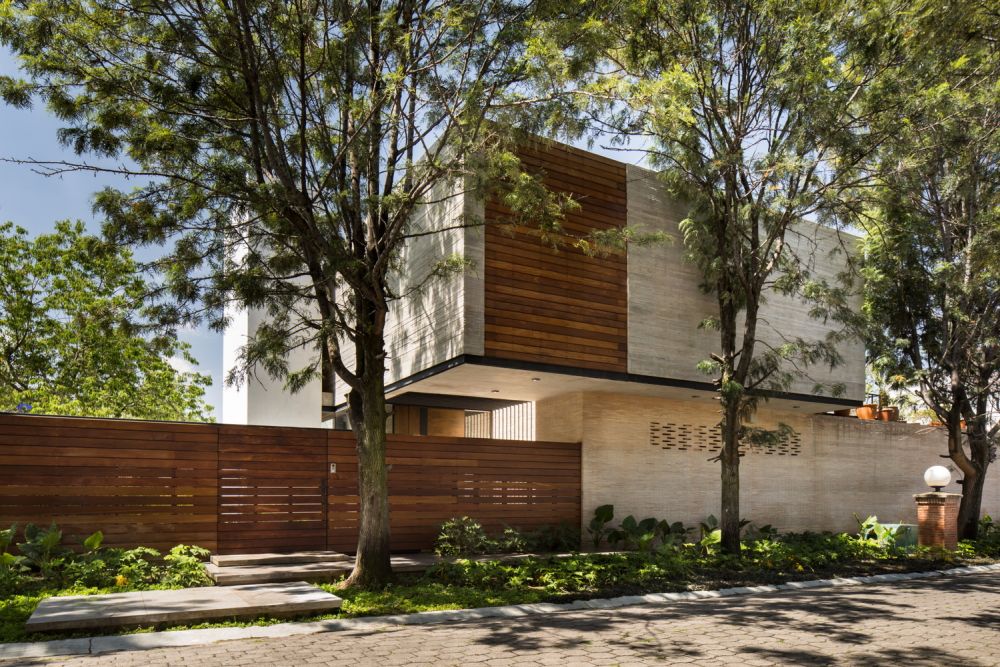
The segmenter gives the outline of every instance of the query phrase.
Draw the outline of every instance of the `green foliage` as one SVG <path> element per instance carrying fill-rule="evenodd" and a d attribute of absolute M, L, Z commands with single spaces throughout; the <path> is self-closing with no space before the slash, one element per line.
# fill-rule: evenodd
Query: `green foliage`
<path fill-rule="evenodd" d="M 62 533 L 54 522 L 47 528 L 43 529 L 31 523 L 27 524 L 24 531 L 25 542 L 17 544 L 18 549 L 29 566 L 40 571 L 43 577 L 53 577 L 64 563 L 66 557 L 72 552 L 62 545 Z"/>
<path fill-rule="evenodd" d="M 658 555 L 633 553 L 635 554 L 580 554 L 571 558 L 548 559 L 530 558 L 511 563 L 460 560 L 435 566 L 426 575 L 427 579 L 452 586 L 473 587 L 483 590 L 526 589 L 539 590 L 554 598 L 570 595 L 591 594 L 606 588 L 651 585 L 658 583 L 666 586 L 684 570 L 680 559 Z"/>
<path fill-rule="evenodd" d="M 5 553 L 13 542 L 16 537 L 17 531 L 17 524 L 13 524 L 9 529 L 0 530 L 0 553 Z"/>
<path fill-rule="evenodd" d="M 860 540 L 873 540 L 879 545 L 890 549 L 895 548 L 897 539 L 905 530 L 904 526 L 899 525 L 892 527 L 884 525 L 878 521 L 877 516 L 872 515 L 862 519 L 855 513 L 855 519 L 859 525 L 858 536 Z"/>
<path fill-rule="evenodd" d="M 588 525 L 587 529 L 592 541 L 593 547 L 595 551 L 600 548 L 601 544 L 607 540 L 611 531 L 608 525 L 614 518 L 614 506 L 609 504 L 596 507 L 593 516 Z"/>
<path fill-rule="evenodd" d="M 17 544 L 19 556 L 0 550 L 0 594 L 8 594 L 16 590 L 48 590 L 66 587 L 70 589 L 86 589 L 91 588 L 127 590 L 139 590 L 150 587 L 163 587 L 174 588 L 211 585 L 202 565 L 211 553 L 199 546 L 177 545 L 165 556 L 148 547 L 137 547 L 129 550 L 103 547 L 103 532 L 97 531 L 83 540 L 83 551 L 78 553 L 62 544 L 62 532 L 54 523 L 45 530 L 29 523 L 24 530 L 25 542 Z M 16 532 L 16 525 L 7 530 L 0 532 L 0 546 L 5 540 L 9 544 Z"/>
<path fill-rule="evenodd" d="M 163 568 L 158 564 L 162 557 L 158 550 L 140 546 L 123 552 L 118 560 L 118 566 L 114 585 L 121 587 L 141 587 L 159 583 L 163 575 Z"/>
<path fill-rule="evenodd" d="M 0 411 L 26 411 L 42 414 L 209 421 L 211 408 L 204 403 L 204 387 L 210 383 L 210 376 L 177 371 L 171 364 L 172 357 L 192 362 L 187 346 L 169 335 L 151 336 L 142 334 L 149 315 L 147 296 L 152 288 L 137 275 L 138 269 L 128 249 L 86 234 L 82 223 L 58 222 L 55 233 L 29 239 L 26 231 L 8 224 L 0 225 L 0 289 L 0 355 L 6 360 L 0 366 Z"/>
<path fill-rule="evenodd" d="M 600 506 L 595 513 L 595 520 L 590 524 L 605 531 L 607 542 L 614 548 L 648 553 L 654 550 L 667 551 L 678 548 L 683 544 L 689 531 L 681 522 L 670 522 L 650 517 L 637 521 L 633 515 L 626 516 L 617 528 L 605 529 L 604 525 L 613 518 L 613 505 Z"/>
<path fill-rule="evenodd" d="M 480 524 L 471 518 L 466 516 L 451 519 L 442 524 L 441 531 L 436 541 L 435 552 L 441 556 L 467 556 L 487 553 L 492 549 L 493 544 Z"/>
<path fill-rule="evenodd" d="M 104 536 L 102 531 L 96 531 L 85 539 L 83 542 L 84 549 L 89 553 L 95 552 L 99 550 L 103 542 Z"/>
<path fill-rule="evenodd" d="M 975 555 L 990 558 L 1000 558 L 1000 523 L 994 521 L 990 515 L 986 514 L 980 519 L 977 539 L 968 543 Z"/>
<path fill-rule="evenodd" d="M 580 533 L 578 529 L 565 523 L 553 526 L 545 526 L 531 532 L 523 532 L 509 526 L 495 539 L 491 538 L 477 521 L 469 517 L 449 519 L 443 524 L 435 545 L 435 553 L 442 556 L 470 556 L 491 553 L 556 552 L 579 550 Z"/>
<path fill-rule="evenodd" d="M 1000 31 L 1000 17 L 984 5 L 970 0 L 943 3 L 920 0 L 908 14 L 908 32 L 898 42 L 898 57 L 909 64 L 892 84 L 861 98 L 877 132 L 889 130 L 871 169 L 879 177 L 875 188 L 859 190 L 851 203 L 855 224 L 866 231 L 862 257 L 868 354 L 874 368 L 921 403 L 950 430 L 948 454 L 965 479 L 960 515 L 960 535 L 973 537 L 981 507 L 981 480 L 996 457 L 1000 428 L 993 418 L 1000 406 L 1000 266 L 1000 136 L 995 130 L 1000 112 L 1000 58 L 991 35 Z"/>
<path fill-rule="evenodd" d="M 524 536 L 527 547 L 523 550 L 538 553 L 551 553 L 574 552 L 579 551 L 581 542 L 581 534 L 578 526 L 564 522 L 556 525 L 548 525 L 529 532 Z"/>
<path fill-rule="evenodd" d="M 630 515 L 623 519 L 619 527 L 611 531 L 608 537 L 609 543 L 615 548 L 623 548 L 627 550 L 635 550 L 648 551 L 652 549 L 653 542 L 656 537 L 657 520 L 652 517 L 637 521 L 634 516 Z"/>
<path fill-rule="evenodd" d="M 204 563 L 210 555 L 209 551 L 198 546 L 182 545 L 177 545 L 163 558 L 167 564 L 161 582 L 168 587 L 181 588 L 213 585 L 204 568 Z"/>

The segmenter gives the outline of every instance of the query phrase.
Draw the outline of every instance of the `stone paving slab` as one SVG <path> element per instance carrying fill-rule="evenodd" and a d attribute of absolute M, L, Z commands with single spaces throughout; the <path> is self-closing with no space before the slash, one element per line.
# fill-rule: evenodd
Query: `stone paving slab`
<path fill-rule="evenodd" d="M 140 626 L 167 623 L 197 622 L 222 618 L 285 615 L 336 610 L 343 604 L 340 598 L 300 580 L 289 584 L 258 584 L 223 587 L 206 587 L 175 590 L 146 591 L 96 595 L 52 597 L 42 600 L 26 624 L 26 629 L 33 632 Z"/>

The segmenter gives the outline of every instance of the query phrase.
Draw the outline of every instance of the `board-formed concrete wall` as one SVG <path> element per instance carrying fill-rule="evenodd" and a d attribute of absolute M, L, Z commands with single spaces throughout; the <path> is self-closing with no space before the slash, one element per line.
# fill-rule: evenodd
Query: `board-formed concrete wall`
<path fill-rule="evenodd" d="M 700 290 L 701 275 L 697 266 L 685 259 L 685 251 L 678 227 L 687 210 L 668 195 L 664 185 L 654 172 L 630 165 L 627 172 L 628 188 L 628 222 L 642 230 L 667 232 L 672 242 L 630 248 L 628 258 L 629 307 L 628 314 L 628 369 L 630 373 L 699 381 L 707 379 L 697 369 L 697 364 L 718 350 L 718 333 L 698 329 L 699 323 L 719 312 L 715 297 Z M 758 335 L 766 344 L 777 345 L 800 337 L 808 342 L 821 340 L 839 325 L 808 317 L 809 306 L 798 299 L 770 291 L 761 313 Z M 832 283 L 846 264 L 846 246 L 854 242 L 855 238 L 821 226 L 803 223 L 788 238 L 789 251 L 795 253 L 817 278 L 824 278 Z M 808 375 L 797 378 L 789 389 L 794 392 L 811 393 L 816 383 L 845 385 L 845 398 L 861 401 L 864 397 L 864 348 L 860 341 L 839 345 L 844 362 L 834 368 L 814 367 L 807 370 Z"/>
<path fill-rule="evenodd" d="M 796 431 L 791 441 L 776 449 L 748 451 L 741 463 L 741 515 L 759 525 L 770 524 L 782 531 L 856 530 L 854 516 L 877 515 L 881 521 L 914 523 L 917 515 L 912 495 L 926 491 L 921 475 L 928 466 L 949 463 L 939 457 L 947 449 L 942 429 L 910 424 L 869 422 L 849 418 L 782 412 L 766 406 L 755 421 L 762 426 L 786 423 Z M 547 440 L 582 440 L 582 518 L 585 526 L 597 506 L 614 503 L 617 520 L 633 513 L 639 519 L 649 516 L 695 525 L 710 514 L 719 515 L 719 462 L 710 461 L 719 416 L 712 398 L 683 401 L 610 393 L 574 393 L 536 403 L 536 437 Z M 984 501 L 983 512 L 1000 516 L 1000 472 L 992 471 Z M 946 490 L 960 493 L 960 486 L 953 482 Z"/>
<path fill-rule="evenodd" d="M 395 293 L 407 297 L 392 302 L 387 322 L 386 338 L 387 356 L 386 382 L 391 383 L 464 353 L 464 327 L 465 277 L 461 272 L 437 276 L 433 275 L 441 262 L 450 258 L 464 256 L 466 229 L 462 228 L 466 198 L 455 184 L 445 183 L 435 188 L 429 198 L 433 203 L 422 205 L 408 227 L 409 231 L 424 234 L 405 240 L 397 263 L 401 270 L 393 273 L 390 282 Z"/>

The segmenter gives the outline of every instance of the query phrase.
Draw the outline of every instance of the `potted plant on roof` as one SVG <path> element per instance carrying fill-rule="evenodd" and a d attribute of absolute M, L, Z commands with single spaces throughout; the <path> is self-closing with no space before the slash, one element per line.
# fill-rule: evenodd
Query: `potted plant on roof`
<path fill-rule="evenodd" d="M 882 359 L 878 359 L 869 364 L 867 368 L 868 379 L 867 386 L 869 396 L 877 398 L 877 404 L 868 403 L 857 410 L 860 419 L 876 419 L 889 422 L 899 421 L 899 407 L 892 404 L 891 391 L 899 388 L 900 376 L 891 375 Z"/>

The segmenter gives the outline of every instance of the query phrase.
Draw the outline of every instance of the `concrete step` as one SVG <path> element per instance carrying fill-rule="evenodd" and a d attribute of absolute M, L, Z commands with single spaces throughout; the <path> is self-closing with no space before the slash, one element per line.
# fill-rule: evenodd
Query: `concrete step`
<path fill-rule="evenodd" d="M 305 551 L 288 554 L 273 553 L 255 554 L 211 555 L 211 563 L 219 567 L 256 566 L 264 565 L 330 562 L 347 562 L 353 559 L 349 556 L 340 552 L 330 551 Z"/>
<path fill-rule="evenodd" d="M 327 581 L 341 577 L 350 572 L 353 567 L 353 561 L 341 562 L 316 562 L 231 566 L 220 566 L 210 563 L 205 565 L 206 572 L 218 585 L 222 586 L 293 581 Z"/>
<path fill-rule="evenodd" d="M 293 563 L 285 562 L 256 564 L 252 565 L 218 565 L 213 562 L 205 564 L 206 573 L 220 586 L 291 581 L 327 581 L 339 578 L 349 573 L 353 567 L 353 558 L 347 556 L 345 561 L 329 561 Z M 391 564 L 394 572 L 421 572 L 444 559 L 432 554 L 413 554 L 391 556 Z"/>
<path fill-rule="evenodd" d="M 30 632 L 147 626 L 157 624 L 189 623 L 219 619 L 270 616 L 286 617 L 339 609 L 342 602 L 340 598 L 302 581 L 288 583 L 148 591 L 95 595 L 53 597 L 42 600 L 24 626 Z"/>

